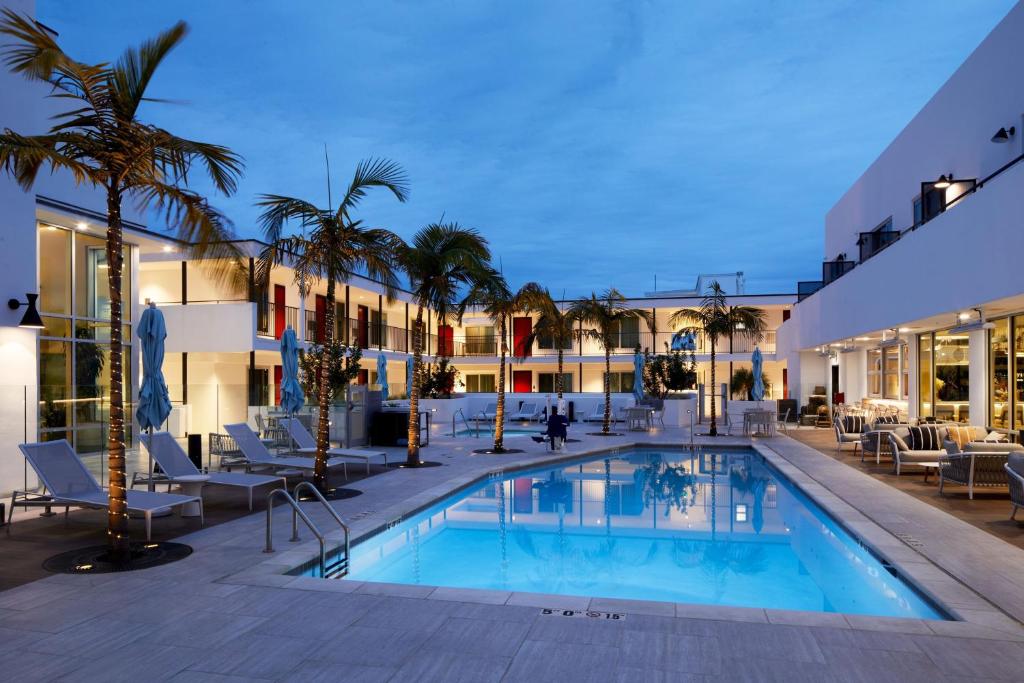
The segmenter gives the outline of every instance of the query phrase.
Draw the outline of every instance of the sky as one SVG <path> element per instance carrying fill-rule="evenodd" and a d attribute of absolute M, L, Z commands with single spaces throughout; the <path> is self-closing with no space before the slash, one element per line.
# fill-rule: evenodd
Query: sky
<path fill-rule="evenodd" d="M 227 146 L 245 157 L 246 173 L 235 196 L 210 199 L 231 218 L 240 237 L 260 237 L 254 200 L 261 192 L 294 196 L 327 206 L 324 146 L 329 152 L 334 188 L 346 185 L 360 159 L 383 156 L 402 164 L 410 177 L 411 196 L 405 205 L 383 192 L 372 193 L 356 217 L 409 239 L 419 227 L 442 218 L 481 230 L 511 285 L 537 280 L 558 296 L 581 296 L 613 286 L 631 296 L 658 289 L 692 288 L 698 274 L 745 271 L 748 293 L 793 293 L 797 280 L 819 279 L 825 213 L 1011 8 L 1011 0 L 778 2 L 392 0 L 363 1 L 183 0 L 172 2 L 37 0 L 38 19 L 58 31 L 63 49 L 82 61 L 107 61 L 182 18 L 190 24 L 190 36 L 164 62 L 149 92 L 172 103 L 146 104 L 142 117 L 177 134 Z"/>

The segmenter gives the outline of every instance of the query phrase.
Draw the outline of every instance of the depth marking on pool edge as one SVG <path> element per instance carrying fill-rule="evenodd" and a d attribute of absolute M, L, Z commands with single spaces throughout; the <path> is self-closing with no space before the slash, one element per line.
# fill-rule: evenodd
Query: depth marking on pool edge
<path fill-rule="evenodd" d="M 579 610 L 548 608 L 543 608 L 540 615 L 546 615 L 568 617 L 581 617 L 610 620 L 616 620 L 625 621 L 626 615 L 622 613 L 615 613 L 590 610 Z"/>

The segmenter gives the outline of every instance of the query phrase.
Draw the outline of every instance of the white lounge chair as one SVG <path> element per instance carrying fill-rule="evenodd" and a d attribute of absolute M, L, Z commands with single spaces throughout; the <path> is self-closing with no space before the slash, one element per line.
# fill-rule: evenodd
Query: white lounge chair
<path fill-rule="evenodd" d="M 311 472 L 315 471 L 315 459 L 307 457 L 277 457 L 271 454 L 267 448 L 249 426 L 245 423 L 237 423 L 224 426 L 226 432 L 233 438 L 241 452 L 251 466 L 257 466 L 268 467 L 274 470 L 289 469 Z M 332 462 L 328 460 L 327 466 L 328 470 L 341 465 L 347 480 L 347 466 L 345 462 L 339 461 Z"/>
<path fill-rule="evenodd" d="M 69 507 L 82 507 L 94 509 L 109 509 L 109 491 L 99 485 L 66 439 L 53 441 L 18 445 L 20 449 L 39 477 L 54 505 L 65 507 L 65 518 Z M 200 513 L 200 523 L 204 522 L 201 497 L 176 494 L 128 490 L 126 494 L 128 511 L 144 514 L 147 541 L 151 540 L 152 513 L 171 507 L 179 507 L 198 502 Z M 16 491 L 12 496 L 11 515 L 19 493 L 29 501 L 29 493 Z"/>
<path fill-rule="evenodd" d="M 512 421 L 530 421 L 539 420 L 543 414 L 542 410 L 536 402 L 523 402 L 517 412 L 508 418 Z"/>
<path fill-rule="evenodd" d="M 593 410 L 584 417 L 582 421 L 589 422 L 603 422 L 604 416 L 604 408 L 605 404 L 602 399 L 594 405 Z M 623 419 L 622 412 L 624 408 L 621 404 L 612 400 L 610 407 L 610 420 L 612 424 Z"/>
<path fill-rule="evenodd" d="M 203 474 L 193 463 L 177 441 L 167 432 L 155 432 L 152 436 L 142 435 L 141 440 L 155 461 L 167 477 L 168 486 L 179 477 L 189 477 Z M 221 486 L 247 489 L 249 510 L 253 511 L 253 494 L 255 488 L 270 485 L 287 489 L 287 481 L 284 477 L 256 474 L 224 472 L 209 472 L 205 486 Z M 133 487 L 137 482 L 133 479 Z"/>
<path fill-rule="evenodd" d="M 496 419 L 497 411 L 497 403 L 487 403 L 482 411 L 478 412 L 475 416 L 486 421 L 492 421 Z"/>
<path fill-rule="evenodd" d="M 293 418 L 285 418 L 280 421 L 287 430 L 296 447 L 295 452 L 306 454 L 314 454 L 316 450 L 316 442 L 313 436 L 307 430 L 302 422 Z M 366 449 L 340 448 L 329 448 L 328 453 L 328 458 L 337 458 L 361 461 L 365 463 L 368 475 L 371 460 L 383 460 L 383 464 L 387 467 L 387 453 L 383 451 L 374 451 Z"/>

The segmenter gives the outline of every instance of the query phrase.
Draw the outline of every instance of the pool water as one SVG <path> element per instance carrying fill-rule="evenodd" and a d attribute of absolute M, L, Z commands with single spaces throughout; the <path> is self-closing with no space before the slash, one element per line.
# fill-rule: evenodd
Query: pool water
<path fill-rule="evenodd" d="M 893 573 L 755 451 L 692 454 L 688 451 L 645 449 L 494 478 L 441 502 L 353 547 L 349 579 L 355 580 L 603 597 L 934 619 L 948 618 Z"/>

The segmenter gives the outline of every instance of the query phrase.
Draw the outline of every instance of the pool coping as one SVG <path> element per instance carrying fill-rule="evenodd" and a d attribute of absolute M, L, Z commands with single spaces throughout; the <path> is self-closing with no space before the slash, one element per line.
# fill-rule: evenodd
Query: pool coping
<path fill-rule="evenodd" d="M 896 569 L 900 577 L 955 620 L 933 620 L 823 612 L 561 595 L 525 592 L 327 579 L 294 575 L 287 573 L 319 556 L 319 542 L 310 540 L 239 572 L 220 578 L 220 583 L 275 587 L 311 591 L 369 594 L 496 605 L 512 605 L 596 613 L 607 612 L 636 615 L 856 629 L 903 633 L 984 638 L 1024 642 L 1023 625 L 954 575 L 946 571 L 889 530 L 846 501 L 770 446 L 770 441 L 732 437 L 694 443 L 697 448 L 712 446 L 717 450 L 753 449 L 786 477 L 865 548 Z M 471 475 L 459 475 L 390 506 L 398 511 L 375 513 L 351 521 L 353 545 L 428 508 L 441 500 L 494 477 L 565 462 L 581 461 L 634 448 L 667 448 L 689 451 L 690 445 L 645 440 L 592 448 L 583 451 L 515 461 Z M 325 534 L 330 545 L 340 548 L 343 538 L 340 531 Z M 949 590 L 950 578 L 959 590 Z M 905 495 L 893 489 L 893 495 Z"/>

